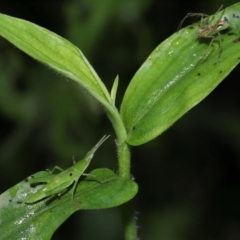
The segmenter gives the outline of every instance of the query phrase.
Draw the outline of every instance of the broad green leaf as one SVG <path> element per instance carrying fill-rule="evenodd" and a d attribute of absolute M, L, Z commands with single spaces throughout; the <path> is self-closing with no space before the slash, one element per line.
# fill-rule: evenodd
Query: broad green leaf
<path fill-rule="evenodd" d="M 105 86 L 80 50 L 70 42 L 56 34 L 46 29 L 24 20 L 12 17 L 0 13 L 0 35 L 29 55 L 39 61 L 47 65 L 67 77 L 75 81 L 86 89 L 97 99 L 106 106 L 111 102 L 109 94 Z"/>
<path fill-rule="evenodd" d="M 209 46 L 212 38 L 204 38 L 198 39 L 196 34 L 199 27 L 199 22 L 187 27 L 172 35 L 162 43 L 154 50 L 134 76 L 126 92 L 122 103 L 120 112 L 128 133 L 127 142 L 131 145 L 139 145 L 147 142 L 158 136 L 182 116 L 207 96 L 232 70 L 239 62 L 240 58 L 240 2 L 215 14 L 208 19 L 210 24 L 216 24 L 227 17 L 229 26 L 226 30 L 216 33 L 212 46 Z M 215 25 L 209 25 L 211 28 Z M 221 41 L 219 39 L 220 35 Z"/>
<path fill-rule="evenodd" d="M 71 196 L 71 191 L 66 192 L 60 197 L 56 196 L 31 204 L 26 204 L 24 201 L 29 195 L 35 192 L 43 186 L 31 187 L 27 181 L 21 182 L 4 193 L 0 197 L 1 212 L 0 217 L 1 226 L 0 233 L 1 239 L 24 239 L 28 240 L 33 239 L 50 239 L 54 232 L 70 215 L 79 210 L 90 209 L 101 209 L 113 207 L 120 205 L 128 201 L 134 197 L 138 190 L 137 184 L 133 181 L 129 180 L 125 180 L 119 177 L 111 171 L 107 169 L 97 169 L 91 172 L 99 181 L 95 181 L 88 177 L 79 183 L 76 190 L 73 202 Z M 34 177 L 39 177 L 48 176 L 50 172 L 43 171 L 35 174 Z"/>

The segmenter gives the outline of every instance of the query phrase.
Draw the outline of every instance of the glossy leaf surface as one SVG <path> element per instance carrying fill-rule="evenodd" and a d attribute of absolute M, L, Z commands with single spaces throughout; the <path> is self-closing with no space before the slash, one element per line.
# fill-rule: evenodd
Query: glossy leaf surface
<path fill-rule="evenodd" d="M 197 32 L 200 22 L 188 26 L 175 33 L 163 42 L 154 50 L 134 76 L 126 92 L 122 103 L 120 112 L 128 133 L 127 142 L 131 145 L 140 145 L 153 139 L 159 135 L 168 128 L 183 115 L 206 97 L 232 70 L 240 62 L 240 2 L 215 14 L 204 20 L 206 25 L 206 21 L 209 25 L 213 26 L 227 17 L 229 26 L 224 30 L 213 31 L 214 40 L 211 46 L 210 45 L 212 38 L 197 38 Z"/>
<path fill-rule="evenodd" d="M 35 59 L 47 65 L 67 77 L 75 81 L 89 91 L 97 99 L 104 104 L 111 101 L 108 91 L 81 51 L 75 46 L 67 40 L 56 34 L 46 29 L 27 21 L 2 14 L 0 14 L 0 35 L 20 49 Z"/>
<path fill-rule="evenodd" d="M 1 208 L 0 221 L 5 224 L 1 224 L 0 233 L 1 239 L 50 239 L 54 232 L 70 215 L 79 210 L 90 209 L 101 209 L 113 207 L 120 205 L 130 200 L 136 195 L 138 188 L 137 184 L 133 181 L 129 180 L 124 180 L 108 169 L 97 169 L 91 172 L 98 180 L 98 182 L 88 177 L 79 183 L 74 196 L 74 200 L 72 200 L 70 191 L 68 191 L 60 197 L 56 195 L 33 204 L 27 204 L 23 201 L 30 195 L 38 190 L 43 186 L 31 187 L 27 181 L 21 182 L 7 191 L 0 195 L 0 202 Z M 43 171 L 35 174 L 34 177 L 48 176 L 50 172 Z"/>

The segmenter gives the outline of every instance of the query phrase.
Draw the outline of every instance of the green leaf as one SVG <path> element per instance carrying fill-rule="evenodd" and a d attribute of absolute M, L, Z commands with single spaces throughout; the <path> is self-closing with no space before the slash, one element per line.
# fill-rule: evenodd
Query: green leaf
<path fill-rule="evenodd" d="M 70 42 L 56 34 L 46 29 L 24 20 L 0 14 L 0 35 L 29 55 L 39 61 L 47 65 L 67 77 L 75 81 L 86 89 L 97 99 L 103 104 L 106 105 L 111 102 L 110 96 L 105 86 L 80 50 Z"/>
<path fill-rule="evenodd" d="M 115 103 L 117 92 L 119 80 L 119 78 L 117 75 L 116 77 L 113 84 L 111 91 L 111 93 L 112 105 L 115 106 Z"/>
<path fill-rule="evenodd" d="M 77 187 L 76 191 L 74 195 L 74 200 L 71 199 L 71 191 L 64 193 L 61 197 L 55 196 L 38 202 L 33 204 L 27 204 L 23 202 L 28 196 L 42 187 L 43 186 L 31 187 L 27 181 L 21 182 L 4 193 L 0 196 L 1 214 L 0 219 L 1 223 L 0 233 L 1 239 L 50 239 L 56 229 L 72 214 L 76 211 L 86 209 L 101 209 L 113 207 L 120 205 L 128 201 L 134 197 L 138 190 L 137 184 L 133 181 L 129 180 L 125 180 L 119 177 L 111 171 L 107 169 L 97 169 L 91 172 L 99 181 L 96 181 L 89 177 L 80 182 Z M 35 174 L 34 177 L 39 177 L 48 176 L 50 172 L 43 171 Z"/>
<path fill-rule="evenodd" d="M 215 32 L 213 44 L 209 47 L 212 38 L 204 38 L 198 39 L 196 34 L 199 27 L 199 23 L 192 24 L 169 37 L 154 50 L 134 76 L 125 94 L 120 111 L 123 120 L 126 127 L 128 136 L 126 141 L 131 145 L 139 145 L 147 142 L 158 136 L 182 116 L 207 96 L 232 70 L 239 62 L 240 58 L 240 2 L 215 14 L 209 18 L 209 24 L 217 24 L 226 16 L 229 21 L 229 28 L 219 33 L 221 37 L 221 42 L 219 39 L 219 35 Z"/>

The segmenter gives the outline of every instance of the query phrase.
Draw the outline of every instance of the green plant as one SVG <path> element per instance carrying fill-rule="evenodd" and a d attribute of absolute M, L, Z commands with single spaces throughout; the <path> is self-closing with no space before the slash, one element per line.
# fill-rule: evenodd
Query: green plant
<path fill-rule="evenodd" d="M 82 209 L 95 209 L 106 208 L 121 205 L 126 239 L 136 239 L 137 237 L 134 215 L 130 200 L 137 194 L 137 184 L 131 180 L 129 147 L 143 144 L 155 138 L 168 128 L 177 120 L 209 94 L 229 73 L 239 62 L 240 58 L 238 53 L 239 35 L 238 27 L 240 4 L 238 3 L 218 12 L 209 18 L 208 25 L 218 23 L 227 17 L 229 26 L 221 32 L 221 47 L 218 40 L 211 43 L 208 52 L 209 39 L 200 40 L 196 38 L 196 33 L 200 26 L 196 23 L 175 33 L 156 48 L 136 73 L 127 89 L 119 112 L 115 105 L 115 101 L 119 80 L 117 76 L 109 93 L 105 86 L 79 49 L 63 38 L 47 30 L 26 21 L 0 14 L 0 35 L 31 56 L 84 87 L 92 96 L 102 104 L 114 128 L 117 138 L 118 162 L 118 175 L 107 169 L 97 169 L 92 172 L 100 181 L 92 181 L 88 178 L 78 184 L 75 197 L 79 204 L 73 204 L 70 191 L 62 195 L 60 199 L 56 198 L 28 205 L 23 201 L 32 194 L 33 190 L 26 181 L 21 182 L 1 195 L 2 211 L 3 220 L 6 224 L 1 228 L 1 235 L 7 239 L 19 238 L 24 237 L 32 240 L 36 235 L 42 239 L 49 239 L 62 222 L 66 220 L 73 212 Z M 34 174 L 34 178 L 50 176 L 48 172 L 44 171 Z M 12 230 L 12 223 L 22 219 L 17 227 Z M 29 230 L 33 225 L 34 231 Z M 46 221 L 52 224 L 45 224 Z"/>

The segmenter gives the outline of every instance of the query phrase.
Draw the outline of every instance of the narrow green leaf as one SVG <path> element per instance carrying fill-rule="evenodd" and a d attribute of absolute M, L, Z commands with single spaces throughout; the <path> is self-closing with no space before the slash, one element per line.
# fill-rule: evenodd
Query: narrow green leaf
<path fill-rule="evenodd" d="M 128 133 L 127 142 L 132 145 L 139 145 L 147 142 L 156 137 L 168 128 L 183 115 L 207 96 L 232 70 L 240 62 L 240 2 L 215 14 L 208 19 L 210 24 L 217 24 L 226 18 L 227 16 L 229 27 L 223 31 L 215 32 L 213 44 L 209 47 L 212 38 L 204 38 L 198 39 L 196 34 L 199 27 L 199 22 L 185 28 L 174 34 L 167 39 L 156 48 L 140 68 L 133 78 L 125 94 L 122 104 L 120 112 Z M 208 26 L 213 27 L 214 25 Z M 220 35 L 221 41 L 219 39 Z"/>
<path fill-rule="evenodd" d="M 115 106 L 115 103 L 118 86 L 119 80 L 118 74 L 115 79 L 112 87 L 111 92 L 112 105 Z"/>
<path fill-rule="evenodd" d="M 67 77 L 75 81 L 86 89 L 98 100 L 105 105 L 111 101 L 107 89 L 80 50 L 70 42 L 56 34 L 46 29 L 24 20 L 0 14 L 0 35 L 29 55 L 39 61 L 47 65 Z"/>
<path fill-rule="evenodd" d="M 125 180 L 119 177 L 111 171 L 107 169 L 97 169 L 91 172 L 98 180 L 97 182 L 89 177 L 79 183 L 76 190 L 73 202 L 72 200 L 71 191 L 66 192 L 60 197 L 56 196 L 31 204 L 26 204 L 24 201 L 29 195 L 35 192 L 43 186 L 31 187 L 27 181 L 21 182 L 4 193 L 0 197 L 1 212 L 0 217 L 1 226 L 0 231 L 0 238 L 12 240 L 13 239 L 50 239 L 56 229 L 72 214 L 76 211 L 86 209 L 101 209 L 113 207 L 120 205 L 130 200 L 136 195 L 138 188 L 137 184 L 133 181 L 129 180 Z M 48 176 L 50 172 L 43 171 L 35 174 L 34 177 L 39 177 Z"/>

